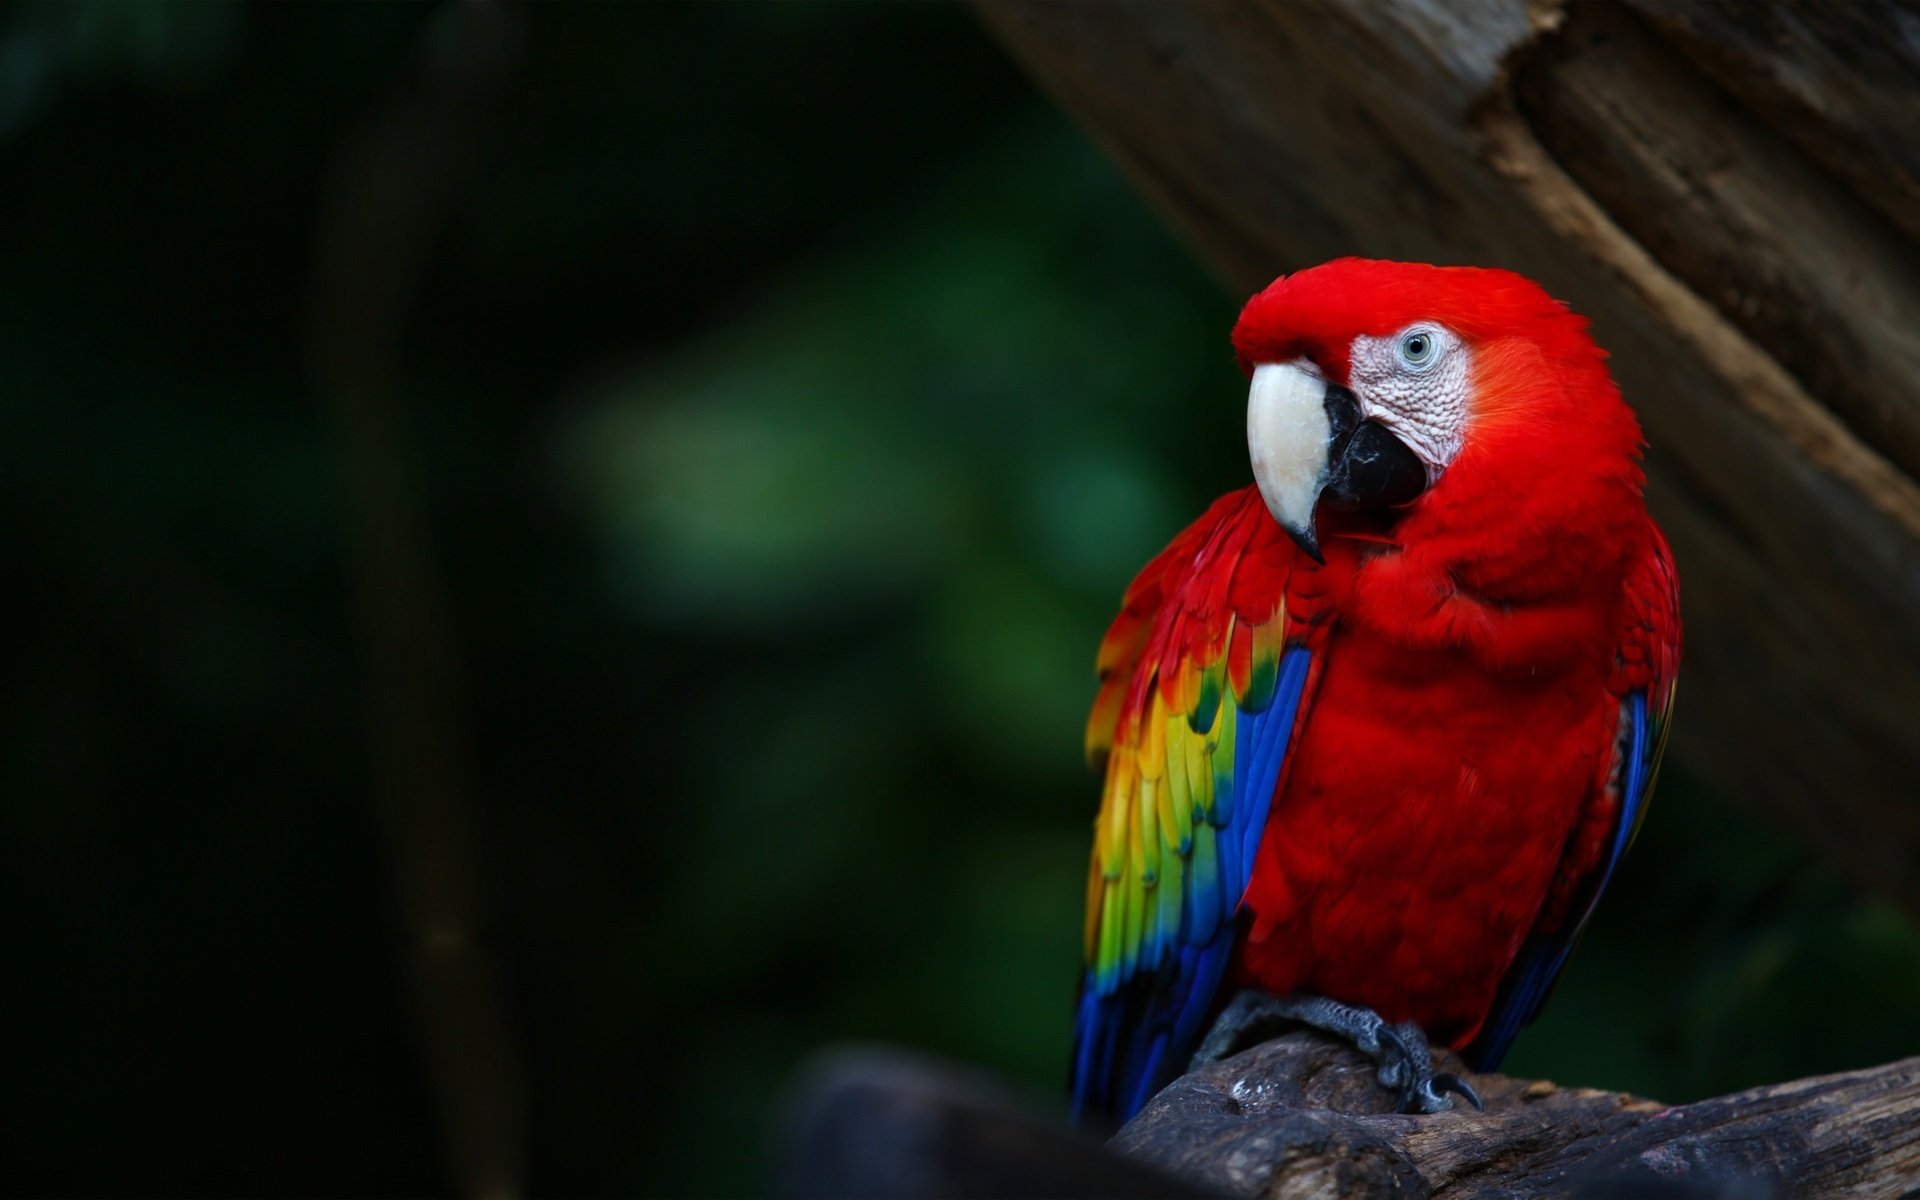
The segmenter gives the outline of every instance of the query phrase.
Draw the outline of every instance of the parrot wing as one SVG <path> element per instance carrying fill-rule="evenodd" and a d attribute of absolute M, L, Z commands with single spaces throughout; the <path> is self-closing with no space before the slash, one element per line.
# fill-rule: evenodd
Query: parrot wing
<path fill-rule="evenodd" d="M 1609 753 L 1607 778 L 1596 787 L 1585 816 L 1577 823 L 1559 872 L 1559 881 L 1502 982 L 1490 1014 L 1463 1055 L 1473 1070 L 1495 1069 L 1522 1028 L 1538 1016 L 1573 945 L 1634 838 L 1645 815 L 1669 731 L 1680 651 L 1681 628 L 1676 575 L 1667 543 L 1650 521 L 1647 550 L 1627 579 L 1627 625 L 1618 649 L 1608 704 L 1617 714 L 1617 733 Z"/>
<path fill-rule="evenodd" d="M 1309 651 L 1287 643 L 1289 615 L 1285 598 L 1297 552 L 1270 516 L 1255 488 L 1225 495 L 1139 574 L 1100 649 L 1100 688 L 1088 726 L 1087 750 L 1106 778 L 1089 875 L 1083 978 L 1071 1068 L 1075 1119 L 1092 1109 L 1126 1117 L 1182 1068 L 1213 1009 L 1236 937 L 1236 916 L 1309 680 Z"/>

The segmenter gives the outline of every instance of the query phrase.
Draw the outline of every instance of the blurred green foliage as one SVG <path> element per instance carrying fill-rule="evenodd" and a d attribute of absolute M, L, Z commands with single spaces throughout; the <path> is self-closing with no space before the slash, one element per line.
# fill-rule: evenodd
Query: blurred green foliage
<path fill-rule="evenodd" d="M 488 943 L 508 964 L 526 1083 L 536 1193 L 734 1194 L 755 1188 L 757 1141 L 787 1073 L 809 1050 L 839 1037 L 895 1039 L 992 1066 L 1049 1097 L 1062 1081 L 1093 789 L 1078 750 L 1094 645 L 1130 573 L 1213 495 L 1245 480 L 1240 381 L 1225 340 L 1235 310 L 1090 144 L 1047 108 L 958 7 L 818 5 L 532 6 L 517 11 L 509 81 L 435 242 L 423 300 L 401 343 L 398 393 L 410 482 L 461 650 L 474 796 L 486 835 Z M 0 15 L 0 503 L 17 609 L 4 770 L 10 1181 L 31 1192 L 428 1193 L 449 1187 L 395 972 L 369 761 L 369 652 L 357 628 L 343 449 L 304 358 L 318 218 L 342 150 L 444 52 L 445 8 L 19 3 Z M 1520 1042 L 1510 1069 L 1678 1099 L 1910 1054 L 1920 946 L 1912 927 L 1671 766 L 1655 813 L 1542 1022 Z"/>

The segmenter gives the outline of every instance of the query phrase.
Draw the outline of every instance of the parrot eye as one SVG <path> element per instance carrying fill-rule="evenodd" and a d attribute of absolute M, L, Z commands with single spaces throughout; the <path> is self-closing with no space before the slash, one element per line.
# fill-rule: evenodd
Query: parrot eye
<path fill-rule="evenodd" d="M 1398 342 L 1398 355 L 1405 366 L 1413 370 L 1422 371 L 1432 366 L 1439 356 L 1441 347 L 1439 340 L 1431 330 L 1424 328 L 1416 328 L 1403 333 Z"/>

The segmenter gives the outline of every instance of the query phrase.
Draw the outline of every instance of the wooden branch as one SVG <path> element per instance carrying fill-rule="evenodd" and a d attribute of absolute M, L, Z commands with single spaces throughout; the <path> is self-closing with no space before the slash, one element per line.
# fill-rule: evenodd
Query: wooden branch
<path fill-rule="evenodd" d="M 1920 49 L 1895 34 L 1912 13 L 1878 5 L 1791 8 L 1637 0 L 1633 8 L 1536 0 L 1279 0 L 1242 4 L 1033 4 L 980 0 L 984 19 L 1047 90 L 1084 123 L 1235 290 L 1248 293 L 1282 272 L 1341 254 L 1503 265 L 1533 276 L 1589 316 L 1650 439 L 1650 501 L 1677 549 L 1689 635 L 1674 756 L 1730 793 L 1750 798 L 1860 880 L 1920 914 L 1920 533 L 1920 218 L 1915 218 Z"/>
<path fill-rule="evenodd" d="M 1098 1197 L 1120 1200 L 1211 1196 L 1213 1191 L 1154 1167 L 1122 1158 L 981 1074 L 881 1046 L 832 1050 L 822 1055 L 791 1089 L 772 1146 L 772 1194 L 785 1200 L 965 1197 L 969 1200 Z"/>
<path fill-rule="evenodd" d="M 1235 1196 L 1325 1200 L 1356 1198 L 1713 1196 L 1911 1197 L 1920 1186 L 1920 1057 L 1873 1070 L 1798 1081 L 1674 1108 L 1626 1095 L 1488 1075 L 1470 1077 L 1487 1106 L 1421 1117 L 1392 1114 L 1393 1096 L 1375 1082 L 1372 1065 L 1349 1046 L 1299 1031 L 1184 1077 L 1162 1092 L 1104 1148 L 977 1075 L 899 1052 L 871 1049 L 830 1052 L 790 1096 L 774 1152 L 774 1195 L 894 1197 Z M 1443 1069 L 1462 1070 L 1456 1058 L 1441 1054 Z"/>
<path fill-rule="evenodd" d="M 1883 1197 L 1911 1195 L 1920 1182 L 1920 1057 L 1874 1069 L 1774 1085 L 1674 1108 L 1632 1096 L 1487 1075 L 1469 1077 L 1487 1104 L 1483 1114 L 1464 1109 L 1427 1117 L 1391 1114 L 1391 1096 L 1373 1080 L 1371 1064 L 1350 1048 L 1301 1031 L 1184 1077 L 1159 1095 L 1111 1144 L 1122 1153 L 1230 1195 L 1279 1197 L 1466 1196 L 1536 1197 L 1637 1195 Z M 1461 1070 L 1456 1058 L 1442 1054 L 1446 1069 Z"/>

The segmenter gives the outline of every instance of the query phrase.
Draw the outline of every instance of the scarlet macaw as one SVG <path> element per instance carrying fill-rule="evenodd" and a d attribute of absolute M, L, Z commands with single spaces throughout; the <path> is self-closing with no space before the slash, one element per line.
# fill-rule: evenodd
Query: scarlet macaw
<path fill-rule="evenodd" d="M 1254 485 L 1224 496 L 1137 575 L 1099 651 L 1100 690 L 1087 729 L 1088 755 L 1106 774 L 1091 863 L 1072 1078 L 1075 1111 L 1125 1119 L 1182 1069 L 1216 1017 L 1203 1057 L 1220 1055 L 1260 1019 L 1290 1018 L 1346 1035 L 1375 1056 L 1405 1110 L 1436 1111 L 1470 1088 L 1432 1070 L 1427 1035 L 1462 1052 L 1470 1067 L 1491 1070 L 1536 1013 L 1643 817 L 1669 723 L 1681 639 L 1671 553 L 1642 501 L 1641 432 L 1581 319 L 1531 281 L 1506 271 L 1342 259 L 1278 279 L 1246 304 L 1232 338 L 1249 381 L 1248 436 Z"/>

